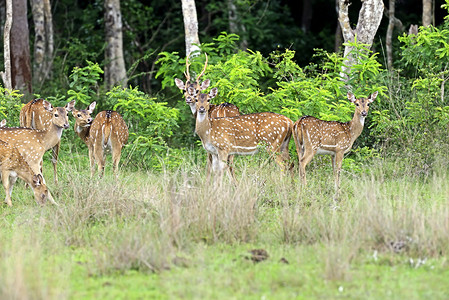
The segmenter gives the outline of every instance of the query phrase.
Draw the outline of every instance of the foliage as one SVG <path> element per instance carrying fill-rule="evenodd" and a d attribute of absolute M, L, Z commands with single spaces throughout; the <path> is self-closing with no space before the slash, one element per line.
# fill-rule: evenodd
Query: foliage
<path fill-rule="evenodd" d="M 146 165 L 156 166 L 160 165 L 160 157 L 165 156 L 168 147 L 167 142 L 177 128 L 177 120 L 180 112 L 176 109 L 167 107 L 167 103 L 161 102 L 155 102 L 156 98 L 150 97 L 136 88 L 131 88 L 114 87 L 112 90 L 106 93 L 106 100 L 113 109 L 119 111 L 122 115 L 129 127 L 130 137 L 126 151 L 136 158 L 136 163 Z"/>
<path fill-rule="evenodd" d="M 19 114 L 22 107 L 21 101 L 20 101 L 23 94 L 20 94 L 19 91 L 15 90 L 10 91 L 0 86 L 0 120 L 5 119 L 7 120 L 7 127 L 19 126 Z"/>
<path fill-rule="evenodd" d="M 70 89 L 67 91 L 68 97 L 68 101 L 76 100 L 78 104 L 88 105 L 92 102 L 94 98 L 98 97 L 98 93 L 101 77 L 100 75 L 104 73 L 98 64 L 93 62 L 87 61 L 88 66 L 82 67 L 77 67 L 73 68 L 71 75 L 69 77 L 71 81 L 69 85 Z"/>

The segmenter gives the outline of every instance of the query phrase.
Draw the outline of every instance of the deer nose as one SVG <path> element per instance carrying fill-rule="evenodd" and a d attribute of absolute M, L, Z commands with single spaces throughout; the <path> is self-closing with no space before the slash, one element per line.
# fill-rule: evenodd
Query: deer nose
<path fill-rule="evenodd" d="M 89 123 L 91 123 L 92 122 L 92 118 L 90 118 L 86 121 Z"/>
<path fill-rule="evenodd" d="M 202 107 L 204 106 L 200 107 L 198 111 L 200 112 L 198 113 L 205 113 L 206 111 L 204 107 Z"/>
<path fill-rule="evenodd" d="M 367 116 L 367 112 L 366 111 L 362 111 L 361 114 L 364 118 L 365 117 Z"/>
<path fill-rule="evenodd" d="M 67 123 L 64 124 L 64 129 L 68 129 L 69 128 L 69 124 Z"/>

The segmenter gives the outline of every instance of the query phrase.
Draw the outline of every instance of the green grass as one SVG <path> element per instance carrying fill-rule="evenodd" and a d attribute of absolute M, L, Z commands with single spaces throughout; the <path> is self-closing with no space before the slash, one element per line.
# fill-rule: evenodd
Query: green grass
<path fill-rule="evenodd" d="M 336 298 L 365 299 L 420 299 L 424 298 L 445 299 L 449 293 L 449 271 L 447 259 L 449 242 L 449 180 L 446 160 L 440 160 L 433 169 L 424 174 L 408 161 L 387 159 L 358 163 L 356 169 L 345 169 L 342 180 L 342 190 L 338 202 L 334 202 L 333 181 L 329 160 L 317 158 L 308 169 L 308 188 L 302 189 L 295 174 L 294 182 L 271 164 L 260 170 L 264 157 L 236 160 L 240 185 L 232 188 L 226 178 L 221 188 L 205 181 L 203 165 L 199 166 L 188 154 L 180 169 L 161 172 L 122 169 L 118 182 L 112 177 L 109 164 L 104 179 L 90 178 L 86 158 L 61 159 L 59 186 L 53 184 L 50 164 L 44 163 L 44 174 L 59 206 L 48 205 L 41 207 L 34 202 L 32 192 L 18 183 L 13 192 L 13 207 L 0 206 L 0 237 L 2 244 L 0 255 L 0 299 L 301 299 Z M 269 255 L 267 259 L 256 263 L 252 259 L 252 249 L 265 249 Z"/>

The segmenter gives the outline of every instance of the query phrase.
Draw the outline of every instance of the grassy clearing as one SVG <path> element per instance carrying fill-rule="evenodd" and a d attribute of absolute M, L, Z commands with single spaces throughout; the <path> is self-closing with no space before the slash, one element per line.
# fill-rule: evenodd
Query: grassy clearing
<path fill-rule="evenodd" d="M 238 161 L 240 184 L 230 188 L 226 183 L 217 188 L 205 182 L 204 169 L 187 157 L 182 169 L 160 172 L 123 170 L 118 182 L 112 176 L 90 179 L 86 160 L 61 163 L 59 186 L 49 185 L 60 205 L 39 207 L 34 203 L 31 191 L 18 184 L 13 193 L 13 208 L 0 207 L 2 251 L 0 261 L 0 299 L 81 299 L 97 298 L 134 299 L 144 298 L 167 299 L 179 298 L 196 299 L 244 299 L 338 298 L 444 298 L 449 292 L 448 266 L 449 192 L 447 160 L 435 161 L 433 170 L 422 173 L 407 161 L 380 160 L 371 162 L 357 171 L 345 171 L 342 180 L 342 192 L 338 202 L 333 201 L 333 182 L 329 162 L 318 159 L 308 170 L 309 186 L 303 190 L 287 176 L 282 175 L 273 164 L 260 170 L 258 159 Z M 267 259 L 257 263 L 252 249 L 264 249 L 268 254 Z M 45 170 L 52 171 L 47 164 Z"/>

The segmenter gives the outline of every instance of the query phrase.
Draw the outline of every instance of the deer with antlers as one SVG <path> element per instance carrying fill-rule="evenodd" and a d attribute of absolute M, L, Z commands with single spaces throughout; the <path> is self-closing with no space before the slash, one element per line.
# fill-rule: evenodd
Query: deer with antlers
<path fill-rule="evenodd" d="M 205 64 L 201 73 L 197 77 L 195 81 L 191 81 L 189 69 L 190 65 L 189 61 L 190 53 L 186 59 L 186 70 L 184 73 L 186 80 L 185 84 L 181 79 L 175 78 L 175 83 L 178 88 L 184 92 L 186 104 L 188 104 L 191 110 L 193 115 L 196 116 L 196 110 L 195 97 L 202 91 L 207 89 L 211 83 L 209 79 L 204 80 L 200 85 L 200 79 L 204 74 L 206 70 L 208 61 L 207 53 L 206 56 Z M 240 115 L 238 107 L 233 104 L 229 103 L 221 103 L 223 104 L 216 105 L 210 104 L 209 111 L 209 116 L 213 118 L 224 117 L 230 117 Z M 192 89 L 196 92 L 192 93 L 188 92 L 188 89 Z"/>
<path fill-rule="evenodd" d="M 105 155 L 104 148 L 111 148 L 113 164 L 113 173 L 117 176 L 118 167 L 123 146 L 127 143 L 129 135 L 128 128 L 122 117 L 118 112 L 110 110 L 99 112 L 93 121 L 91 115 L 96 107 L 96 102 L 92 102 L 86 110 L 73 110 L 72 114 L 75 118 L 75 124 L 74 129 L 78 136 L 84 141 L 88 148 L 91 171 L 91 176 L 95 175 L 95 163 L 97 163 L 100 177 L 104 175 L 105 161 Z"/>
<path fill-rule="evenodd" d="M 48 190 L 43 181 L 43 177 L 40 173 L 36 174 L 29 165 L 16 147 L 4 141 L 0 141 L 0 166 L 3 186 L 4 186 L 6 196 L 5 201 L 8 206 L 12 206 L 11 196 L 12 194 L 12 189 L 18 177 L 22 179 L 32 187 L 35 199 L 38 204 L 45 204 L 46 200 L 48 197 Z"/>
<path fill-rule="evenodd" d="M 207 53 L 206 56 L 205 64 L 201 73 L 197 77 L 195 81 L 191 81 L 189 69 L 190 65 L 189 61 L 190 53 L 186 59 L 186 70 L 184 73 L 186 80 L 185 85 L 182 80 L 175 78 L 175 83 L 178 88 L 184 92 L 186 104 L 188 104 L 194 117 L 196 118 L 196 112 L 197 114 L 195 99 L 201 91 L 205 90 L 209 87 L 210 83 L 209 78 L 200 83 L 200 79 L 204 74 L 206 70 L 208 61 Z M 240 115 L 239 108 L 233 104 L 229 103 L 222 103 L 218 105 L 210 104 L 208 112 L 210 118 L 232 117 Z M 212 164 L 212 155 L 208 152 L 208 157 L 206 169 L 207 178 L 209 178 Z M 230 168 L 230 172 L 234 175 L 233 164 L 234 156 L 230 155 L 228 159 L 228 164 Z M 191 93 L 188 92 L 188 89 L 191 89 Z"/>
<path fill-rule="evenodd" d="M 16 127 L 9 128 L 5 127 L 0 128 L 0 140 L 8 143 L 16 147 L 29 165 L 35 174 L 42 174 L 42 159 L 45 152 L 54 147 L 60 142 L 63 130 L 69 128 L 68 117 L 68 111 L 72 110 L 75 104 L 75 100 L 71 101 L 63 107 L 53 107 L 48 101 L 42 100 L 42 104 L 45 110 L 51 114 L 51 118 L 50 125 L 44 130 L 40 130 L 28 128 Z M 50 192 L 48 194 L 48 199 L 54 204 L 56 204 Z"/>
<path fill-rule="evenodd" d="M 45 107 L 44 102 L 45 100 L 40 98 L 32 100 L 22 107 L 20 114 L 20 126 L 22 127 L 35 129 L 40 130 L 48 130 L 52 125 L 52 120 L 53 116 L 51 112 Z M 57 166 L 59 154 L 60 146 L 60 141 L 58 141 L 57 144 L 52 147 L 52 160 L 54 175 L 54 182 L 57 183 L 58 181 L 57 170 Z"/>
<path fill-rule="evenodd" d="M 288 168 L 287 164 L 289 160 L 288 145 L 291 137 L 293 122 L 288 118 L 279 114 L 267 112 L 244 115 L 222 118 L 209 118 L 208 113 L 210 104 L 210 100 L 216 96 L 218 92 L 218 88 L 214 88 L 207 94 L 202 93 L 196 96 L 196 105 L 197 113 L 195 130 L 202 142 L 204 149 L 212 155 L 212 169 L 219 172 L 221 177 L 221 172 L 227 168 L 227 162 L 229 155 L 237 154 L 240 155 L 251 155 L 257 153 L 260 144 L 266 144 L 269 152 L 275 157 L 275 161 L 284 169 Z M 187 89 L 192 96 L 195 92 L 193 88 Z M 236 182 L 234 175 L 229 172 L 230 177 Z"/>
<path fill-rule="evenodd" d="M 305 116 L 296 121 L 293 127 L 293 135 L 299 160 L 299 165 L 300 177 L 304 185 L 306 185 L 306 176 L 305 169 L 308 163 L 311 161 L 315 154 L 327 154 L 332 156 L 332 163 L 335 182 L 335 188 L 338 193 L 340 182 L 340 173 L 344 154 L 350 151 L 354 142 L 360 135 L 363 129 L 366 116 L 367 116 L 370 104 L 376 99 L 378 92 L 376 91 L 367 98 L 362 98 L 356 99 L 352 93 L 347 94 L 348 99 L 355 104 L 355 111 L 352 120 L 345 123 L 334 121 L 324 121 L 311 116 Z"/>

